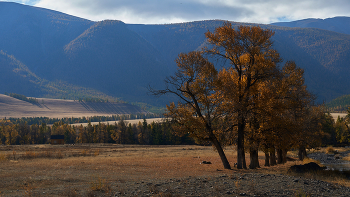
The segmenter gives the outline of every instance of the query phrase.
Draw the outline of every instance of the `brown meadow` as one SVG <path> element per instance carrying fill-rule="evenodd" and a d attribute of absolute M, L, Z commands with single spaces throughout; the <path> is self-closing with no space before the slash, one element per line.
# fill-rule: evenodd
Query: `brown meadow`
<path fill-rule="evenodd" d="M 287 169 L 292 165 L 302 163 L 298 161 L 287 162 L 285 165 L 279 165 L 271 167 L 263 167 L 264 161 L 264 154 L 259 152 L 260 168 L 255 170 L 227 170 L 223 168 L 221 161 L 217 154 L 211 146 L 151 146 L 133 145 L 99 144 L 59 145 L 54 146 L 46 144 L 44 145 L 22 145 L 0 146 L 0 195 L 9 196 L 79 196 L 91 196 L 93 191 L 108 196 L 119 190 L 117 182 L 154 181 L 168 179 L 188 177 L 213 176 L 226 175 L 234 175 L 238 173 L 248 173 L 287 174 Z M 236 163 L 235 151 L 232 147 L 228 147 L 225 151 L 231 164 Z M 333 180 L 346 185 L 347 182 L 340 178 L 336 180 L 328 177 L 326 180 Z M 322 178 L 322 176 L 306 174 L 304 175 L 314 178 Z M 211 161 L 211 165 L 201 164 L 202 161 Z M 249 156 L 246 157 L 247 161 L 249 161 Z M 289 155 L 293 157 L 293 152 Z"/>

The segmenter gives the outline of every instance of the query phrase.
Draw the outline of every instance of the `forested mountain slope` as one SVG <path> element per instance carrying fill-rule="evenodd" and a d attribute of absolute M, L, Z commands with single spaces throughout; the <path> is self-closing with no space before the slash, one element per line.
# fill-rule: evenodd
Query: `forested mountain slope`
<path fill-rule="evenodd" d="M 110 20 L 95 22 L 68 15 L 55 11 L 12 3 L 0 2 L 0 48 L 5 56 L 13 58 L 25 65 L 30 72 L 33 79 L 26 78 L 11 71 L 6 80 L 7 88 L 0 89 L 0 93 L 11 92 L 37 97 L 66 98 L 75 99 L 85 91 L 92 96 L 101 95 L 120 98 L 126 101 L 147 103 L 162 106 L 169 102 L 170 98 L 158 98 L 148 95 L 148 85 L 158 88 L 162 88 L 165 77 L 173 74 L 176 70 L 175 59 L 179 53 L 197 50 L 206 45 L 204 32 L 211 31 L 224 23 L 220 20 L 201 21 L 177 24 L 154 25 L 126 24 L 121 21 L 114 21 Z M 350 35 L 345 34 L 348 20 L 341 18 L 333 18 L 332 23 L 337 25 L 338 30 L 344 24 L 343 33 L 313 28 L 283 27 L 272 25 L 250 24 L 232 22 L 234 26 L 245 25 L 257 25 L 275 31 L 274 42 L 274 47 L 278 50 L 285 61 L 294 60 L 305 72 L 306 83 L 309 89 L 318 96 L 320 102 L 327 101 L 346 94 L 350 94 L 350 66 Z M 0 66 L 4 70 L 8 70 L 8 60 L 2 60 Z M 46 82 L 36 83 L 37 80 Z"/>
<path fill-rule="evenodd" d="M 350 67 L 346 66 L 350 63 L 350 35 L 347 35 L 319 29 L 307 28 L 298 28 L 280 27 L 269 25 L 259 25 L 259 26 L 273 30 L 275 34 L 273 38 L 275 47 L 285 61 L 294 60 L 297 64 L 305 70 L 306 83 L 311 91 L 318 96 L 318 102 L 328 101 L 344 94 L 350 93 L 350 87 L 347 85 L 350 81 L 348 77 L 350 74 Z M 135 31 L 153 44 L 156 48 L 160 48 L 168 62 L 173 64 L 172 68 L 176 68 L 173 60 L 181 52 L 186 52 L 197 49 L 206 45 L 204 32 L 208 31 L 212 31 L 224 22 L 217 20 L 215 21 L 203 21 L 180 24 L 160 25 L 128 25 L 130 29 Z M 257 25 L 259 24 L 246 24 L 233 22 L 233 26 L 246 25 Z M 170 43 L 173 38 L 180 44 Z"/>

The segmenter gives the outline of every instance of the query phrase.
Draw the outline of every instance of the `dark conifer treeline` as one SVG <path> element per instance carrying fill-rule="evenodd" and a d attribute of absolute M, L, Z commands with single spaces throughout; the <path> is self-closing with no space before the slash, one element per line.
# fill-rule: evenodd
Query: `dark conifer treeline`
<path fill-rule="evenodd" d="M 157 145 L 168 145 L 191 144 L 195 142 L 186 135 L 182 137 L 176 136 L 172 130 L 172 123 L 168 121 L 158 123 L 152 122 L 149 125 L 145 119 L 137 124 L 132 124 L 122 119 L 114 124 L 108 124 L 100 123 L 97 125 L 92 125 L 90 121 L 87 126 L 74 126 L 61 122 L 63 121 L 56 122 L 51 126 L 47 126 L 45 123 L 29 125 L 27 122 L 23 122 L 15 124 L 8 120 L 3 120 L 0 129 L 0 139 L 2 144 L 9 145 L 38 144 L 45 144 L 49 143 L 50 137 L 52 135 L 64 135 L 65 143 L 69 144 L 82 143 L 107 143 L 130 144 Z"/>
<path fill-rule="evenodd" d="M 25 122 L 29 125 L 38 124 L 36 125 L 46 124 L 50 125 L 55 123 L 57 122 L 61 122 L 65 124 L 83 123 L 94 122 L 116 121 L 123 120 L 144 119 L 156 118 L 160 118 L 165 117 L 161 114 L 156 114 L 150 113 L 146 114 L 127 114 L 123 115 L 101 116 L 84 117 L 74 118 L 75 117 L 67 118 L 69 117 L 63 118 L 59 118 L 37 117 L 30 117 L 16 118 L 12 118 L 4 119 L 14 124 L 20 124 Z M 1 124 L 1 119 L 0 122 Z"/>

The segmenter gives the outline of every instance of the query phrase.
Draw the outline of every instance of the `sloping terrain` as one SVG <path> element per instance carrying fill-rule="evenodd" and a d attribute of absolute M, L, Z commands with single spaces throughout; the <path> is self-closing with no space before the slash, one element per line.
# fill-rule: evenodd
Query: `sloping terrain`
<path fill-rule="evenodd" d="M 47 77 L 57 80 L 63 80 L 73 84 L 98 90 L 115 97 L 121 97 L 141 102 L 150 102 L 154 97 L 147 97 L 147 85 L 157 86 L 169 73 L 164 60 L 156 57 L 159 53 L 152 45 L 136 33 L 127 29 L 125 24 L 120 21 L 102 21 L 96 23 L 64 47 L 62 53 L 58 53 L 52 58 L 58 61 L 53 62 L 49 61 L 39 67 L 42 77 Z M 47 67 L 48 63 L 52 66 Z"/>
<path fill-rule="evenodd" d="M 108 96 L 130 102 L 139 102 L 162 106 L 176 100 L 165 97 L 156 98 L 147 94 L 149 85 L 158 89 L 163 87 L 165 77 L 173 74 L 176 70 L 175 59 L 179 54 L 199 49 L 206 45 L 204 32 L 211 31 L 224 23 L 220 20 L 201 21 L 177 24 L 156 25 L 126 24 L 120 21 L 109 20 L 97 22 L 87 20 L 50 10 L 6 2 L 0 2 L 0 49 L 5 54 L 12 57 L 26 66 L 28 75 L 13 74 L 13 70 L 3 74 L 1 81 L 4 85 L 0 89 L 0 93 L 11 92 L 33 97 L 77 99 L 81 97 L 101 95 L 106 99 Z M 338 17 L 327 20 L 308 20 L 296 22 L 294 26 L 290 24 L 281 24 L 267 25 L 232 22 L 233 26 L 246 25 L 257 25 L 275 31 L 274 46 L 285 61 L 294 60 L 298 66 L 305 70 L 305 80 L 309 90 L 318 96 L 318 102 L 328 101 L 346 94 L 350 94 L 349 79 L 350 71 L 350 35 L 344 34 L 348 31 L 349 17 Z M 0 56 L 0 69 L 8 70 L 8 60 L 2 61 Z M 309 25 L 316 23 L 321 25 Z"/>
<path fill-rule="evenodd" d="M 282 22 L 272 23 L 271 25 L 281 26 L 286 27 L 291 27 L 312 28 L 317 28 L 346 34 L 350 34 L 350 17 L 333 17 L 335 18 L 318 19 L 312 18 L 295 21 L 289 22 Z"/>
<path fill-rule="evenodd" d="M 9 2 L 0 2 L 0 50 L 4 50 L 8 55 L 13 55 L 22 62 L 29 67 L 29 69 L 39 75 L 40 71 L 37 67 L 38 65 L 42 64 L 45 59 L 50 57 L 50 54 L 55 53 L 90 27 L 94 22 L 84 19 L 61 13 L 56 11 L 40 8 L 25 5 Z"/>
<path fill-rule="evenodd" d="M 305 70 L 305 77 L 309 90 L 318 96 L 318 102 L 328 101 L 339 96 L 350 93 L 350 87 L 346 84 L 350 83 L 350 68 L 347 66 L 350 61 L 350 35 L 319 29 L 282 27 L 270 25 L 248 24 L 232 22 L 233 27 L 237 27 L 241 25 L 258 25 L 263 28 L 270 29 L 276 33 L 272 38 L 274 42 L 274 47 L 280 54 L 284 61 L 296 61 L 297 65 Z M 129 28 L 135 31 L 157 48 L 161 49 L 162 53 L 168 59 L 167 63 L 174 65 L 170 66 L 174 72 L 176 68 L 174 61 L 171 59 L 175 59 L 180 52 L 186 52 L 198 49 L 206 45 L 204 32 L 212 31 L 224 22 L 216 19 L 215 21 L 202 21 L 179 24 L 159 25 L 128 25 Z M 180 44 L 171 43 L 173 40 Z"/>
<path fill-rule="evenodd" d="M 12 97 L 0 94 L 0 119 L 12 117 L 12 118 L 33 117 L 45 117 L 54 118 L 73 117 L 77 117 L 104 116 L 109 116 L 119 114 L 129 114 L 145 113 L 147 112 L 138 107 L 130 104 L 122 103 L 104 103 L 82 102 L 71 100 L 52 99 L 42 98 L 37 99 L 38 103 L 34 104 L 13 98 Z"/>
<path fill-rule="evenodd" d="M 60 80 L 50 81 L 39 77 L 34 73 L 25 65 L 13 56 L 7 54 L 0 50 L 0 66 L 1 70 L 0 75 L 0 93 L 11 93 L 16 92 L 27 96 L 38 97 L 65 98 L 75 99 L 92 97 L 101 99 L 106 100 L 121 100 L 114 97 L 111 97 L 99 91 L 74 85 L 64 82 Z"/>

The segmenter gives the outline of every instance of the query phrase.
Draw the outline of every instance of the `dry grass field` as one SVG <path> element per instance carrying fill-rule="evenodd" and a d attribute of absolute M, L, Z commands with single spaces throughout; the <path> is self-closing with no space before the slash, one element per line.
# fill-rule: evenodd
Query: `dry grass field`
<path fill-rule="evenodd" d="M 209 146 L 152 146 L 130 145 L 98 144 L 82 144 L 80 145 L 38 145 L 0 146 L 0 190 L 2 195 L 7 196 L 39 196 L 57 196 L 68 195 L 67 192 L 73 191 L 83 195 L 87 195 L 89 191 L 100 190 L 118 191 L 116 184 L 118 182 L 146 181 L 185 177 L 206 176 L 225 174 L 234 174 L 239 170 L 224 170 L 217 153 Z M 288 167 L 296 162 L 289 162 L 288 164 L 267 168 L 263 167 L 255 171 L 266 173 L 285 173 Z M 226 153 L 231 164 L 235 164 L 235 151 L 231 148 L 227 148 Z M 199 164 L 203 161 L 209 161 L 213 164 Z M 241 170 L 238 172 L 250 172 L 253 170 Z M 261 166 L 263 166 L 263 158 L 261 154 Z"/>
<path fill-rule="evenodd" d="M 254 170 L 225 170 L 217 154 L 211 146 L 154 146 L 132 145 L 102 144 L 54 145 L 44 144 L 46 145 L 22 145 L 0 146 L 0 196 L 109 196 L 129 190 L 119 184 L 152 183 L 163 180 L 180 179 L 191 177 L 200 177 L 235 176 L 239 174 L 251 173 L 276 174 L 309 178 L 331 182 L 350 187 L 349 181 L 332 175 L 313 174 L 307 173 L 302 175 L 286 173 L 290 165 L 302 164 L 298 161 L 290 161 L 285 164 L 271 167 L 264 167 L 264 153 L 259 153 L 261 168 Z M 232 166 L 236 161 L 236 152 L 232 147 L 228 147 L 225 152 Z M 209 161 L 213 164 L 201 164 L 202 161 Z M 295 156 L 295 152 L 290 152 L 289 157 Z M 246 159 L 249 164 L 249 154 Z"/>
<path fill-rule="evenodd" d="M 104 195 L 114 193 L 126 189 L 118 187 L 118 183 L 147 182 L 154 182 L 159 180 L 190 177 L 229 175 L 233 175 L 237 173 L 253 173 L 280 174 L 287 174 L 287 170 L 291 165 L 300 164 L 298 161 L 292 161 L 285 164 L 271 167 L 263 167 L 264 160 L 263 153 L 259 153 L 260 163 L 262 168 L 255 170 L 224 170 L 218 155 L 211 146 L 153 146 L 131 145 L 101 144 L 57 145 L 47 145 L 26 145 L 0 146 L 0 195 L 7 196 L 79 196 L 92 196 L 90 192 L 97 192 Z M 232 166 L 236 161 L 235 152 L 232 147 L 226 149 L 227 156 Z M 201 164 L 202 161 L 209 161 L 213 164 Z M 249 163 L 249 157 L 247 157 L 247 163 Z M 293 152 L 289 155 L 293 157 Z"/>

